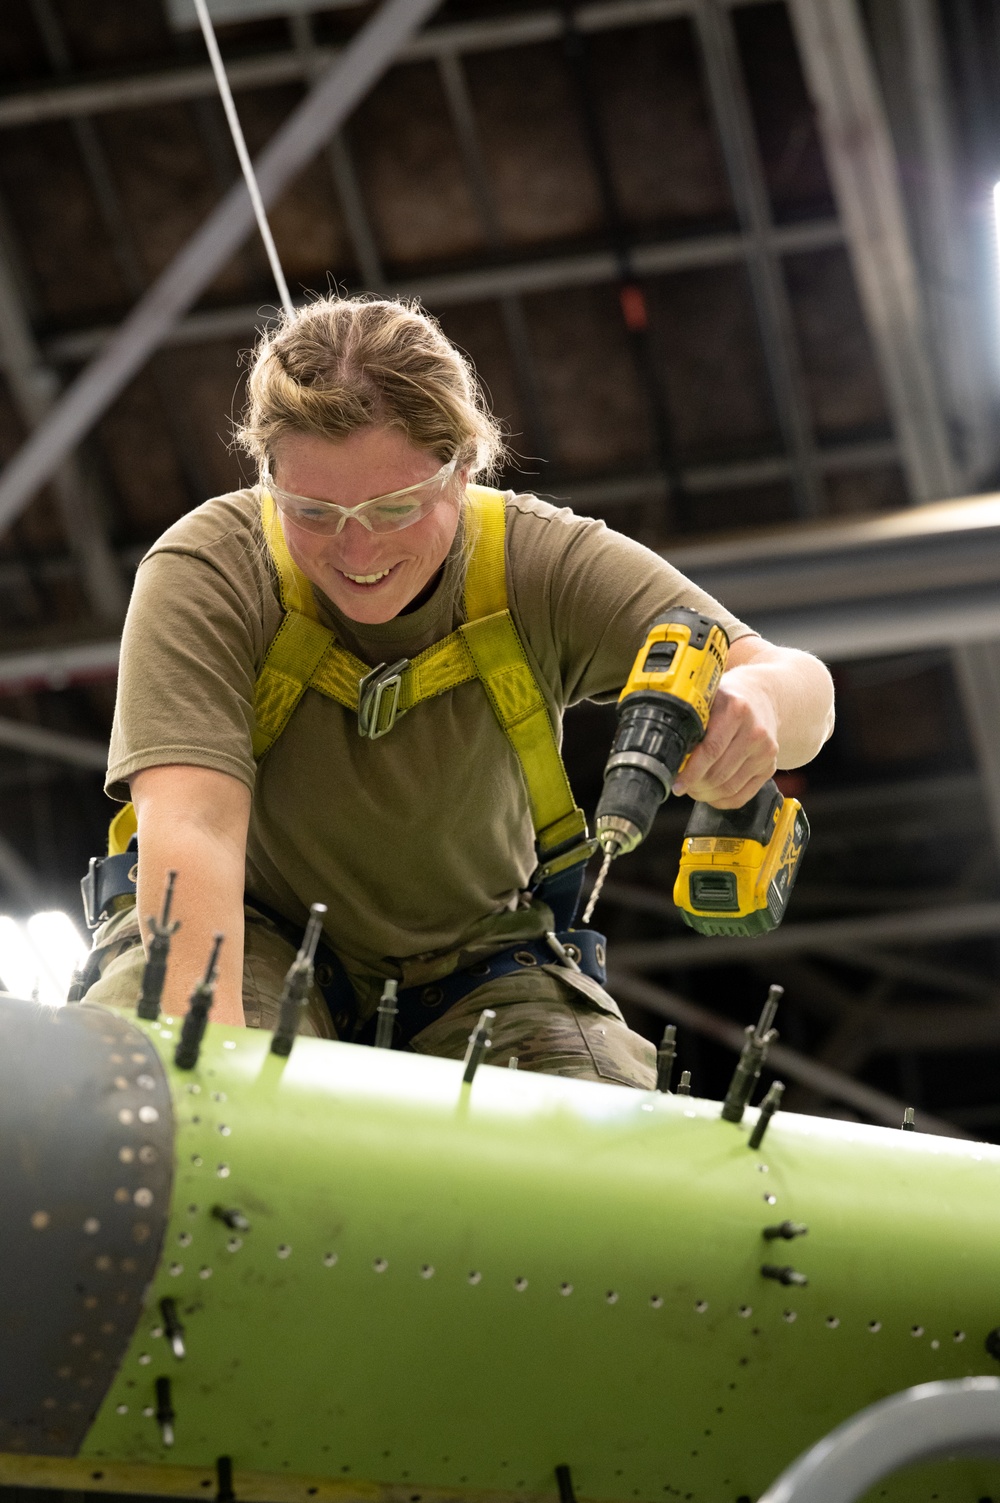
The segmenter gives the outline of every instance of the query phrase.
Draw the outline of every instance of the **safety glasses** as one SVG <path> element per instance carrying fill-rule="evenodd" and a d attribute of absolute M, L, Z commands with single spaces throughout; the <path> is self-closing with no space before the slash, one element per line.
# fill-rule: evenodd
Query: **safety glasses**
<path fill-rule="evenodd" d="M 279 488 L 268 470 L 262 473 L 261 484 L 269 492 L 280 511 L 295 525 L 309 532 L 326 535 L 337 535 L 349 519 L 355 519 L 374 534 L 396 531 L 413 525 L 430 512 L 454 475 L 458 459 L 457 455 L 431 477 L 399 490 L 369 499 L 349 508 L 332 502 L 303 497 Z"/>

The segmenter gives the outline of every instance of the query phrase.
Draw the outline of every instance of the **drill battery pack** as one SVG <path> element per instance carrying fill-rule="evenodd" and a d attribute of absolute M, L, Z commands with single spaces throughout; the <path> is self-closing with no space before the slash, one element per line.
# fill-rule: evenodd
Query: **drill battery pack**
<path fill-rule="evenodd" d="M 781 923 L 809 837 L 809 824 L 798 800 L 783 797 L 772 779 L 748 804 L 737 810 L 719 810 L 697 803 L 687 826 L 673 896 L 687 926 L 709 936 L 747 936 L 767 932 Z"/>

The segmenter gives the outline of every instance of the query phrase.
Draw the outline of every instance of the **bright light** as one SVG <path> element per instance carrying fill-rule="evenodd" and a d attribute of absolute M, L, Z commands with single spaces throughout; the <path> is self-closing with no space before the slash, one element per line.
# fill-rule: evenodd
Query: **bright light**
<path fill-rule="evenodd" d="M 44 1004 L 58 1006 L 65 1002 L 74 971 L 88 953 L 88 948 L 67 914 L 59 911 L 37 913 L 24 924 L 6 916 L 0 917 L 0 986 L 9 993 L 28 999 L 35 997 Z"/>

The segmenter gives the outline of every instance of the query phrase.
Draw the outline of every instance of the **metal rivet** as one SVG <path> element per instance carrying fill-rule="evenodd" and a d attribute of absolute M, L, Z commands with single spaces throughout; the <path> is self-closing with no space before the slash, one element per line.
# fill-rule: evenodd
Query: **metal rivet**
<path fill-rule="evenodd" d="M 228 1050 L 232 1050 L 236 1048 L 236 1043 L 231 1040 L 224 1040 L 223 1043 L 223 1047 Z"/>
<path fill-rule="evenodd" d="M 150 1332 L 150 1336 L 155 1339 L 163 1338 L 163 1327 L 159 1325 L 152 1327 Z"/>
<path fill-rule="evenodd" d="M 878 1320 L 873 1320 L 868 1323 L 868 1329 L 872 1334 L 876 1334 L 882 1330 L 882 1322 Z"/>
<path fill-rule="evenodd" d="M 191 1162 L 194 1167 L 201 1167 L 203 1164 L 203 1160 L 201 1156 L 197 1154 L 193 1154 L 191 1157 Z"/>
<path fill-rule="evenodd" d="M 573 1284 L 568 1282 L 563 1282 L 560 1287 L 560 1294 L 564 1296 L 572 1295 L 573 1291 Z"/>
<path fill-rule="evenodd" d="M 230 1169 L 228 1165 L 224 1164 L 219 1164 L 216 1171 L 218 1177 L 223 1178 L 229 1177 L 230 1173 Z"/>
<path fill-rule="evenodd" d="M 517 1292 L 523 1292 L 528 1286 L 528 1280 L 524 1277 L 517 1277 L 514 1282 L 514 1287 Z"/>
<path fill-rule="evenodd" d="M 611 1290 L 606 1293 L 606 1302 L 613 1305 L 619 1301 L 619 1294 L 615 1291 Z"/>
<path fill-rule="evenodd" d="M 482 1279 L 482 1274 L 478 1271 L 471 1271 L 468 1276 L 468 1283 L 471 1285 L 478 1285 Z"/>
<path fill-rule="evenodd" d="M 228 1251 L 232 1253 L 238 1251 L 242 1247 L 243 1243 L 241 1238 L 234 1236 L 228 1240 L 226 1246 Z"/>
<path fill-rule="evenodd" d="M 145 1053 L 133 1052 L 130 1057 L 132 1062 L 138 1064 L 145 1064 L 147 1061 L 147 1057 Z"/>
<path fill-rule="evenodd" d="M 138 1117 L 141 1122 L 145 1124 L 150 1124 L 159 1121 L 159 1113 L 157 1109 L 150 1105 L 143 1105 L 138 1112 Z"/>
<path fill-rule="evenodd" d="M 94 1217 L 88 1217 L 83 1224 L 83 1230 L 86 1235 L 96 1235 L 100 1230 L 100 1223 L 98 1219 Z"/>
<path fill-rule="evenodd" d="M 932 1349 L 937 1350 L 940 1346 L 940 1341 L 935 1338 L 930 1343 Z"/>
<path fill-rule="evenodd" d="M 147 1418 L 152 1418 L 155 1413 L 154 1407 L 148 1406 L 143 1408 L 143 1416 Z"/>
<path fill-rule="evenodd" d="M 291 1245 L 285 1244 L 281 1244 L 277 1249 L 277 1256 L 282 1259 L 289 1257 L 292 1251 Z"/>
<path fill-rule="evenodd" d="M 962 1342 L 966 1339 L 964 1330 L 955 1330 L 953 1337 L 954 1342 L 958 1343 Z"/>
<path fill-rule="evenodd" d="M 134 1115 L 133 1111 L 127 1108 L 123 1108 L 117 1113 L 118 1121 L 124 1125 L 131 1125 L 134 1121 Z"/>
<path fill-rule="evenodd" d="M 657 1309 L 662 1308 L 664 1302 L 662 1297 L 658 1295 L 654 1295 L 650 1297 L 650 1304 L 652 1308 Z"/>
<path fill-rule="evenodd" d="M 435 1272 L 433 1265 L 426 1264 L 421 1266 L 420 1273 L 424 1279 L 429 1279 L 433 1277 Z"/>
<path fill-rule="evenodd" d="M 797 1312 L 790 1310 L 783 1311 L 783 1319 L 788 1323 L 794 1323 L 797 1318 Z"/>
<path fill-rule="evenodd" d="M 149 1365 L 152 1361 L 150 1354 L 142 1353 L 138 1359 L 139 1365 Z"/>
<path fill-rule="evenodd" d="M 100 1271 L 108 1271 L 111 1267 L 111 1259 L 106 1255 L 100 1255 L 95 1260 L 95 1267 Z"/>
<path fill-rule="evenodd" d="M 911 1329 L 911 1335 L 916 1338 L 922 1337 L 924 1334 L 924 1328 L 919 1325 L 914 1325 Z"/>
<path fill-rule="evenodd" d="M 826 1324 L 828 1328 L 835 1329 L 839 1326 L 840 1322 L 838 1317 L 834 1316 L 830 1316 L 826 1318 Z"/>
<path fill-rule="evenodd" d="M 226 1101 L 227 1099 L 226 1093 L 221 1091 L 212 1092 L 212 1099 L 217 1102 L 222 1103 Z"/>
<path fill-rule="evenodd" d="M 156 1083 L 154 1078 L 147 1074 L 141 1074 L 136 1077 L 136 1085 L 145 1090 L 151 1090 L 155 1089 Z"/>
<path fill-rule="evenodd" d="M 119 1415 L 126 1415 L 128 1412 L 128 1404 L 119 1404 L 116 1408 L 116 1413 Z"/>
<path fill-rule="evenodd" d="M 128 1203 L 130 1199 L 130 1195 L 128 1189 L 124 1187 L 119 1187 L 114 1194 L 115 1203 L 122 1204 Z"/>
<path fill-rule="evenodd" d="M 132 1163 L 135 1157 L 135 1151 L 130 1147 L 123 1147 L 119 1150 L 118 1157 L 120 1162 L 127 1164 Z"/>
<path fill-rule="evenodd" d="M 338 1260 L 338 1254 L 333 1252 L 327 1252 L 322 1259 L 324 1266 L 329 1267 L 335 1266 Z"/>
<path fill-rule="evenodd" d="M 698 1300 L 694 1306 L 696 1313 L 701 1314 L 706 1313 L 709 1307 L 707 1301 L 703 1300 Z"/>
<path fill-rule="evenodd" d="M 190 1094 L 196 1095 L 201 1093 L 201 1085 L 197 1083 L 191 1083 L 187 1089 Z"/>
<path fill-rule="evenodd" d="M 382 1257 L 379 1257 L 373 1260 L 373 1268 L 375 1272 L 382 1273 L 386 1271 L 388 1267 L 388 1260 Z"/>
<path fill-rule="evenodd" d="M 228 1125 L 222 1124 L 218 1124 L 218 1130 L 219 1134 L 225 1137 L 231 1135 L 231 1129 Z"/>
<path fill-rule="evenodd" d="M 32 1214 L 30 1223 L 33 1229 L 38 1230 L 44 1230 L 49 1226 L 51 1218 L 49 1213 L 43 1210 L 39 1210 Z"/>
<path fill-rule="evenodd" d="M 145 1145 L 140 1148 L 138 1157 L 142 1163 L 148 1165 L 156 1162 L 159 1157 L 155 1148 L 149 1145 Z"/>
<path fill-rule="evenodd" d="M 199 1271 L 199 1277 L 202 1279 L 207 1279 L 211 1277 L 213 1272 L 212 1268 L 208 1266 L 203 1266 Z"/>
<path fill-rule="evenodd" d="M 129 1089 L 129 1081 L 123 1077 L 119 1076 L 114 1078 L 114 1086 L 120 1090 L 125 1090 Z"/>
<path fill-rule="evenodd" d="M 763 1199 L 767 1204 L 772 1205 L 777 1203 L 777 1196 L 769 1193 L 764 1195 Z"/>
<path fill-rule="evenodd" d="M 748 1305 L 741 1305 L 738 1310 L 738 1314 L 743 1318 L 748 1318 L 752 1316 L 753 1311 L 752 1307 Z"/>
<path fill-rule="evenodd" d="M 134 1192 L 133 1200 L 135 1204 L 141 1208 L 149 1208 L 153 1203 L 154 1197 L 152 1191 L 145 1187 L 141 1187 Z"/>
<path fill-rule="evenodd" d="M 177 1239 L 178 1243 L 181 1247 L 186 1247 L 191 1245 L 193 1238 L 190 1232 L 185 1231 L 179 1234 Z"/>
<path fill-rule="evenodd" d="M 169 1272 L 172 1276 L 180 1276 L 183 1272 L 183 1265 L 175 1262 L 170 1265 Z"/>

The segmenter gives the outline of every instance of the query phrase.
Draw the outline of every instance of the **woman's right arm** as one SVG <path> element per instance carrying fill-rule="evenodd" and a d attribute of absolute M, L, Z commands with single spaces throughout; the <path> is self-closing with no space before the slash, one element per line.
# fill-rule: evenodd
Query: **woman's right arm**
<path fill-rule="evenodd" d="M 177 870 L 172 916 L 181 923 L 172 943 L 163 999 L 163 1011 L 176 1017 L 185 1014 L 191 990 L 204 973 L 215 933 L 224 933 L 212 1020 L 241 1026 L 244 1022 L 242 999 L 245 858 L 251 799 L 250 789 L 236 777 L 203 767 L 174 764 L 147 768 L 130 776 L 130 788 L 138 819 L 139 855 L 137 898 L 145 945 L 147 916 L 160 913 L 168 870 Z"/>

